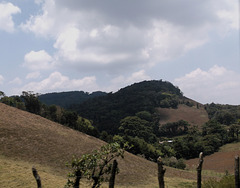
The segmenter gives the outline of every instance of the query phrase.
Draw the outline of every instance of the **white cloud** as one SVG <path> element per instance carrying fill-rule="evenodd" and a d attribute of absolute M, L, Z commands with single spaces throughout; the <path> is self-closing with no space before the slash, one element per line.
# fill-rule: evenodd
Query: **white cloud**
<path fill-rule="evenodd" d="M 12 17 L 13 14 L 16 14 L 21 12 L 20 7 L 19 9 L 16 5 L 15 7 L 12 3 L 0 3 L 0 30 L 3 30 L 7 32 L 13 32 L 14 30 L 14 23 Z"/>
<path fill-rule="evenodd" d="M 9 84 L 13 84 L 20 85 L 22 84 L 22 80 L 18 77 L 15 78 L 15 79 L 9 82 Z"/>
<path fill-rule="evenodd" d="M 4 78 L 1 74 L 0 77 L 0 85 L 3 84 Z"/>
<path fill-rule="evenodd" d="M 125 67 L 122 71 L 130 72 L 132 68 L 138 69 L 144 66 L 152 65 L 181 56 L 194 49 L 206 44 L 209 40 L 209 33 L 218 32 L 219 28 L 228 20 L 236 15 L 227 16 L 236 6 L 237 2 L 234 1 L 232 6 L 224 6 L 230 4 L 225 0 L 213 1 L 202 1 L 200 2 L 185 0 L 173 3 L 168 1 L 157 1 L 153 0 L 151 3 L 143 1 L 121 1 L 113 3 L 107 0 L 100 1 L 102 2 L 79 1 L 45 0 L 42 4 L 42 12 L 36 16 L 32 16 L 25 24 L 22 24 L 22 28 L 44 37 L 52 37 L 55 41 L 54 46 L 57 51 L 55 55 L 59 65 L 71 67 L 82 71 L 85 66 L 93 70 L 97 70 L 102 67 L 106 70 L 112 70 L 123 63 Z M 225 27 L 232 28 L 231 23 Z"/>
<path fill-rule="evenodd" d="M 48 92 L 62 91 L 73 90 L 79 90 L 92 91 L 97 90 L 96 79 L 94 76 L 90 77 L 85 77 L 81 79 L 71 79 L 68 77 L 63 75 L 59 72 L 53 72 L 49 77 L 39 82 L 31 82 L 24 86 L 21 90 L 32 91 L 41 93 Z"/>
<path fill-rule="evenodd" d="M 36 79 L 40 77 L 40 72 L 32 72 L 28 74 L 27 73 L 26 79 Z"/>
<path fill-rule="evenodd" d="M 44 0 L 34 0 L 35 3 L 39 5 L 39 4 L 43 3 Z"/>
<path fill-rule="evenodd" d="M 222 67 L 215 65 L 207 71 L 204 71 L 199 68 L 180 78 L 174 79 L 174 84 L 178 86 L 183 92 L 186 97 L 189 97 L 203 103 L 210 103 L 212 102 L 226 104 L 240 104 L 240 98 L 239 100 L 240 92 L 240 85 L 239 81 L 240 79 L 240 74 Z"/>
<path fill-rule="evenodd" d="M 151 62 L 156 62 L 163 61 L 172 59 L 180 56 L 197 47 L 201 46 L 207 42 L 208 40 L 207 30 L 209 29 L 209 25 L 204 25 L 200 27 L 195 27 L 191 28 L 187 27 L 187 28 L 180 25 L 175 25 L 171 23 L 167 22 L 163 20 L 155 20 L 153 23 L 153 27 L 148 31 L 147 38 L 148 43 L 143 51 L 145 55 Z"/>
<path fill-rule="evenodd" d="M 38 1 L 38 0 L 34 3 L 41 4 L 42 2 L 42 14 L 41 14 L 35 16 L 31 16 L 28 21 L 24 24 L 21 24 L 21 28 L 26 31 L 30 31 L 36 34 L 37 35 L 44 36 L 44 37 L 49 35 L 54 28 L 54 17 L 57 17 L 57 15 L 55 11 L 54 10 L 55 4 L 54 0 L 47 0 L 43 2 L 44 1 Z"/>
<path fill-rule="evenodd" d="M 54 66 L 53 59 L 46 51 L 42 50 L 38 51 L 32 51 L 26 54 L 24 58 L 24 62 L 25 61 L 23 65 L 29 69 L 32 70 L 46 70 L 50 69 Z"/>
<path fill-rule="evenodd" d="M 217 13 L 216 13 L 219 18 L 220 19 L 222 20 L 225 27 L 224 27 L 227 31 L 231 29 L 235 29 L 238 30 L 239 28 L 239 10 L 240 12 L 239 5 L 240 7 L 238 0 L 228 1 L 230 0 L 224 0 L 225 6 L 225 7 L 217 11 Z"/>

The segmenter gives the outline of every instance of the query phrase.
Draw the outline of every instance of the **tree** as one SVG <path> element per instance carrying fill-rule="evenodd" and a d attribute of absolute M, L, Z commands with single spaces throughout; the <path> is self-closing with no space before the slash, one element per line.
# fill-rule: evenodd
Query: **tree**
<path fill-rule="evenodd" d="M 2 91 L 0 91 L 0 99 L 5 96 L 5 93 Z"/>
<path fill-rule="evenodd" d="M 22 98 L 23 98 L 25 105 L 27 111 L 35 114 L 40 114 L 41 110 L 41 103 L 38 99 L 38 94 L 35 94 L 31 91 L 25 92 L 27 91 L 23 91 L 21 97 Z"/>
<path fill-rule="evenodd" d="M 120 147 L 120 144 L 116 143 L 113 143 L 102 146 L 100 150 L 96 150 L 91 154 L 85 154 L 80 157 L 81 158 L 74 157 L 71 163 L 71 166 L 73 170 L 72 173 L 69 174 L 69 178 L 66 187 L 78 187 L 80 180 L 84 177 L 91 181 L 92 181 L 92 188 L 100 187 L 101 183 L 110 179 L 107 175 L 111 174 L 112 166 L 111 162 L 118 157 L 124 157 L 124 152 L 127 145 L 123 148 Z M 74 179 L 76 180 L 71 180 Z"/>
<path fill-rule="evenodd" d="M 69 127 L 74 128 L 76 129 L 77 127 L 78 114 L 76 112 L 68 111 L 64 111 L 62 116 L 61 119 L 61 123 Z"/>
<path fill-rule="evenodd" d="M 120 121 L 120 125 L 119 130 L 120 134 L 121 134 L 134 137 L 136 136 L 143 139 L 148 142 L 153 143 L 156 141 L 156 135 L 153 134 L 153 129 L 150 123 L 150 122 L 147 121 L 136 116 L 130 116 L 126 117 Z"/>

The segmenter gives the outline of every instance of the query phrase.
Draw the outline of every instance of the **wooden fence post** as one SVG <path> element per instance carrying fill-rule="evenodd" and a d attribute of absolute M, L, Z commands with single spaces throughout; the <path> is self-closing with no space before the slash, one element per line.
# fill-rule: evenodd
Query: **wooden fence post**
<path fill-rule="evenodd" d="M 80 184 L 79 186 L 80 183 L 80 180 L 82 176 L 80 169 L 79 171 L 78 169 L 75 173 L 76 178 L 74 184 L 74 188 L 79 188 Z"/>
<path fill-rule="evenodd" d="M 197 188 L 201 188 L 201 174 L 202 170 L 203 158 L 203 153 L 202 151 L 199 155 L 199 163 L 197 167 Z"/>
<path fill-rule="evenodd" d="M 114 188 L 115 178 L 116 173 L 118 164 L 116 160 L 114 160 L 113 163 L 111 174 L 111 176 L 109 182 L 109 188 Z"/>
<path fill-rule="evenodd" d="M 239 156 L 235 156 L 235 188 L 240 188 L 239 179 Z"/>
<path fill-rule="evenodd" d="M 164 175 L 166 171 L 166 170 L 163 166 L 163 162 L 160 156 L 157 161 L 158 167 L 158 176 L 159 188 L 164 188 L 165 184 L 164 186 Z"/>
<path fill-rule="evenodd" d="M 37 187 L 39 188 L 43 187 L 41 185 L 41 179 L 39 175 L 38 174 L 37 170 L 33 167 L 32 166 L 32 171 L 33 175 L 37 182 Z"/>

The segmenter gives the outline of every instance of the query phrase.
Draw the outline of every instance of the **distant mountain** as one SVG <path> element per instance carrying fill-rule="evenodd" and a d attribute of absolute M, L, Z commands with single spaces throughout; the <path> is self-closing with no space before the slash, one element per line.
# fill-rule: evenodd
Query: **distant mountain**
<path fill-rule="evenodd" d="M 107 93 L 99 91 L 98 91 L 91 93 L 86 92 L 82 91 L 71 91 L 67 92 L 51 93 L 43 94 L 38 97 L 41 102 L 47 105 L 57 105 L 62 107 L 66 109 L 68 109 L 73 105 L 78 105 L 91 98 L 97 97 L 99 96 L 103 96 L 107 95 Z"/>

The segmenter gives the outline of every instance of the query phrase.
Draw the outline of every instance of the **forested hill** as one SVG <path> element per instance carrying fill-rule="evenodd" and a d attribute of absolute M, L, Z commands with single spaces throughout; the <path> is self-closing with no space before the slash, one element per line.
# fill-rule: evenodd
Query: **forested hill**
<path fill-rule="evenodd" d="M 86 101 L 79 105 L 72 106 L 72 110 L 77 111 L 80 115 L 89 119 L 93 120 L 95 126 L 101 131 L 105 130 L 109 133 L 113 134 L 118 132 L 119 124 L 120 120 L 128 116 L 133 116 L 137 113 L 143 111 L 150 112 L 148 113 L 153 114 L 156 108 L 154 107 L 177 108 L 179 101 L 183 96 L 179 88 L 175 87 L 174 85 L 169 82 L 160 80 L 159 81 L 153 80 L 155 81 L 145 81 L 131 85 L 127 87 L 121 89 L 115 93 L 110 93 L 105 96 L 90 99 Z"/>
<path fill-rule="evenodd" d="M 80 104 L 90 98 L 98 97 L 99 96 L 103 96 L 107 94 L 107 93 L 99 91 L 94 92 L 90 94 L 86 92 L 82 91 L 71 91 L 67 92 L 51 93 L 43 94 L 38 97 L 41 102 L 47 105 L 57 105 L 67 109 L 68 108 L 72 105 L 75 104 Z"/>

